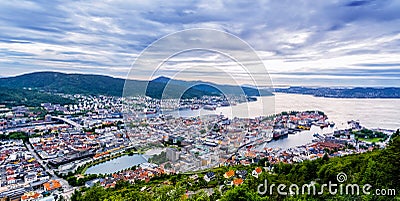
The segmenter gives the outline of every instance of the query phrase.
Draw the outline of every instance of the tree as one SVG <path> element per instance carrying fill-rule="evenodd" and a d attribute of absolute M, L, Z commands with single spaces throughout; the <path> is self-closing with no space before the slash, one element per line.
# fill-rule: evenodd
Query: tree
<path fill-rule="evenodd" d="M 210 201 L 210 198 L 207 193 L 203 190 L 202 190 L 198 192 L 197 193 L 190 196 L 188 200 L 191 201 Z"/>
<path fill-rule="evenodd" d="M 329 159 L 329 157 L 327 153 L 325 153 L 322 159 L 325 161 L 328 161 Z"/>
<path fill-rule="evenodd" d="M 83 194 L 82 199 L 80 200 L 91 201 L 98 201 L 103 200 L 106 196 L 107 195 L 105 189 L 102 187 L 98 185 L 95 185 L 95 186 L 91 188 Z"/>
<path fill-rule="evenodd" d="M 181 200 L 184 195 L 184 189 L 182 188 L 178 185 L 174 186 L 169 185 L 165 185 L 158 188 L 155 191 L 155 199 L 153 200 L 162 201 L 170 201 Z"/>
<path fill-rule="evenodd" d="M 229 190 L 221 197 L 220 201 L 233 201 L 231 200 L 240 201 L 257 201 L 266 200 L 267 198 L 268 197 L 263 197 L 263 198 L 259 195 L 252 189 L 249 189 L 244 183 L 243 185 L 236 187 L 233 188 Z"/>

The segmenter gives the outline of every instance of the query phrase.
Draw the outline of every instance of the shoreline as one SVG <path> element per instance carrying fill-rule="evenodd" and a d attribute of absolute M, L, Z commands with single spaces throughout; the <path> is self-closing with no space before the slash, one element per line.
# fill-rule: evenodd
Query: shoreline
<path fill-rule="evenodd" d="M 284 94 L 291 95 L 299 95 L 308 96 L 312 97 L 317 98 L 337 99 L 344 99 L 353 100 L 372 99 L 372 100 L 376 99 L 391 100 L 389 99 L 398 100 L 400 99 L 400 97 L 344 97 L 326 96 L 319 96 L 311 94 L 300 93 L 296 93 L 280 92 L 273 92 L 274 95 L 286 95 Z"/>

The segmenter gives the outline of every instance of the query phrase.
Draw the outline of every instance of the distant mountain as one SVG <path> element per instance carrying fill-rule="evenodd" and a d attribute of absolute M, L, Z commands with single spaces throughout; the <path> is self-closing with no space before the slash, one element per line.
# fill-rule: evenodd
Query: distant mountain
<path fill-rule="evenodd" d="M 337 88 L 321 87 L 317 88 L 305 87 L 291 87 L 287 88 L 275 88 L 275 92 L 289 93 L 298 94 L 303 94 L 312 95 L 318 97 L 344 98 L 400 98 L 400 88 L 394 87 L 366 87 L 344 88 Z"/>
<path fill-rule="evenodd" d="M 157 78 L 151 81 L 153 82 L 162 83 L 166 83 L 170 81 L 171 81 L 171 79 L 167 77 L 161 76 Z"/>
<path fill-rule="evenodd" d="M 224 85 L 216 84 L 208 82 L 200 81 L 189 81 L 175 80 L 165 77 L 158 77 L 148 83 L 146 94 L 151 97 L 157 98 L 161 98 L 161 96 L 168 98 L 185 98 L 200 97 L 206 95 L 242 95 L 244 94 L 248 96 L 266 96 L 273 95 L 271 91 L 265 89 L 259 90 L 253 87 L 248 87 L 229 85 Z"/>
<path fill-rule="evenodd" d="M 237 95 L 245 94 L 249 96 L 272 95 L 270 91 L 264 89 L 260 91 L 255 88 L 229 85 L 221 85 L 207 82 L 197 81 L 189 81 L 175 80 L 162 76 L 150 81 L 127 80 L 126 84 L 124 79 L 116 78 L 100 75 L 73 74 L 69 74 L 54 72 L 37 72 L 14 77 L 0 78 L 0 87 L 11 89 L 19 89 L 28 88 L 40 91 L 53 92 L 57 92 L 69 94 L 86 94 L 99 95 L 122 96 L 125 85 L 125 95 L 133 96 L 144 93 L 140 90 L 146 89 L 146 95 L 155 98 L 178 98 L 182 97 L 185 98 L 200 97 L 206 95 L 220 95 L 224 94 Z"/>

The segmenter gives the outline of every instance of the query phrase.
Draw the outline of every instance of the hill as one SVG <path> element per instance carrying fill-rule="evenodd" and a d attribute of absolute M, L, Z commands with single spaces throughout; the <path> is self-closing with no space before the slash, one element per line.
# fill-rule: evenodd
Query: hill
<path fill-rule="evenodd" d="M 0 87 L 15 88 L 30 88 L 34 89 L 47 91 L 52 92 L 59 92 L 69 94 L 100 94 L 116 96 L 121 96 L 124 83 L 124 79 L 111 78 L 113 77 L 98 75 L 72 74 L 68 74 L 53 72 L 39 72 L 37 73 L 32 73 L 14 77 L 0 78 Z"/>
<path fill-rule="evenodd" d="M 161 98 L 162 95 L 168 98 L 185 98 L 200 97 L 206 95 L 242 95 L 244 94 L 248 96 L 267 96 L 272 95 L 271 91 L 264 89 L 258 90 L 257 88 L 251 87 L 238 86 L 230 85 L 222 85 L 209 82 L 199 81 L 189 81 L 175 80 L 165 77 L 161 76 L 149 82 L 147 88 L 146 94 L 151 97 L 156 98 Z"/>
<path fill-rule="evenodd" d="M 164 97 L 169 98 L 178 98 L 182 96 L 185 98 L 200 97 L 206 95 L 220 95 L 223 93 L 233 95 L 240 95 L 244 93 L 249 96 L 272 95 L 272 93 L 266 90 L 259 91 L 255 88 L 226 85 L 221 85 L 207 82 L 197 81 L 187 81 L 175 80 L 165 77 L 160 77 L 150 81 L 127 80 L 126 84 L 124 79 L 116 78 L 100 75 L 73 74 L 69 74 L 54 72 L 37 72 L 14 77 L 0 78 L 0 87 L 18 89 L 29 88 L 42 91 L 51 92 L 58 92 L 68 94 L 84 94 L 99 95 L 122 96 L 124 89 L 126 86 L 125 95 L 133 96 L 142 94 L 141 90 L 146 89 L 146 95 L 155 98 L 161 98 L 164 92 Z"/>
<path fill-rule="evenodd" d="M 40 106 L 41 103 L 51 102 L 52 103 L 64 105 L 66 104 L 70 104 L 74 103 L 74 101 L 70 99 L 61 97 L 61 96 L 40 92 L 32 90 L 18 89 L 12 89 L 8 88 L 0 87 L 0 105 L 13 106 L 23 105 L 30 106 Z"/>

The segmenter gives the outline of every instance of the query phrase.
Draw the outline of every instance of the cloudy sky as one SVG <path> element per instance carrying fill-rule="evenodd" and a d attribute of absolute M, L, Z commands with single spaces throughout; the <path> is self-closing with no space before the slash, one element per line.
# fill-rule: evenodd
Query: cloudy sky
<path fill-rule="evenodd" d="M 261 59 L 267 69 L 274 84 L 342 86 L 400 86 L 400 1 L 381 0 L 333 1 L 286 1 L 282 0 L 253 2 L 243 1 L 130 1 L 73 1 L 69 2 L 55 1 L 8 1 L 0 1 L 0 77 L 10 76 L 37 71 L 54 71 L 74 73 L 104 74 L 122 78 L 127 77 L 133 63 L 143 50 L 158 39 L 169 34 L 187 29 L 206 28 L 223 31 L 238 37 L 249 44 Z M 224 55 L 213 52 L 200 52 L 179 54 L 162 64 L 160 74 L 171 76 L 184 66 L 192 76 L 181 76 L 188 79 L 202 79 L 222 83 L 227 81 L 220 76 L 212 76 L 208 72 L 216 66 L 228 66 L 232 61 Z M 141 75 L 148 74 L 150 68 L 142 67 L 133 69 L 138 79 L 146 79 Z M 225 49 L 234 48 L 229 39 L 222 40 L 216 39 Z M 241 84 L 248 82 L 244 80 Z"/>

